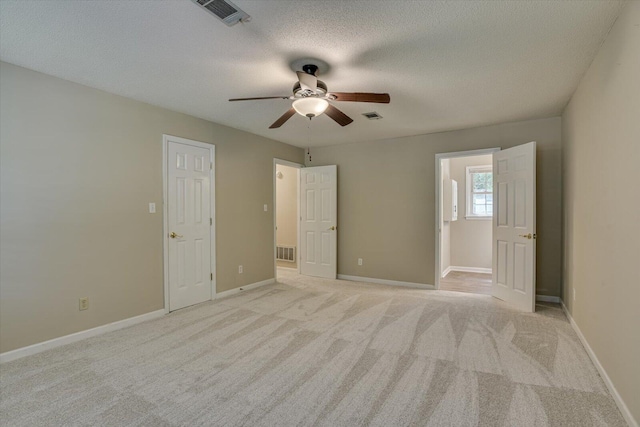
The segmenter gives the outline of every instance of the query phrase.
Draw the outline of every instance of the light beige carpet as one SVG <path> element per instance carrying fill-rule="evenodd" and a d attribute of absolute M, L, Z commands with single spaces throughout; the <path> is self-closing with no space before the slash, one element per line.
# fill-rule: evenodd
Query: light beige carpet
<path fill-rule="evenodd" d="M 175 312 L 160 319 L 1 365 L 0 424 L 14 426 L 102 425 L 117 426 L 242 426 L 478 426 L 621 426 L 626 425 L 573 330 L 558 307 L 540 306 L 537 314 L 520 314 L 489 296 L 422 290 L 301 277 L 282 270 L 279 283 Z"/>

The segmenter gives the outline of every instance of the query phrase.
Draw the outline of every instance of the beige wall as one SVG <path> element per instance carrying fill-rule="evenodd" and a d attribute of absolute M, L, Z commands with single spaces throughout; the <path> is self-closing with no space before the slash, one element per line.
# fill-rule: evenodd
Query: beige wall
<path fill-rule="evenodd" d="M 342 274 L 428 284 L 434 284 L 435 277 L 435 154 L 496 147 L 505 148 L 537 140 L 537 231 L 540 236 L 537 243 L 537 290 L 538 294 L 560 296 L 561 278 L 561 199 L 560 164 L 561 120 L 556 117 L 479 128 L 393 139 L 310 149 L 314 166 L 334 164 L 338 165 L 338 272 Z M 356 265 L 358 257 L 363 258 L 363 266 Z"/>
<path fill-rule="evenodd" d="M 218 292 L 273 277 L 273 157 L 302 162 L 303 150 L 247 133 L 96 90 L 0 62 L 0 219 L 1 268 L 0 274 L 0 353 L 163 308 L 162 133 L 216 144 L 216 231 Z M 90 298 L 90 310 L 78 312 L 78 297 Z M 148 202 L 157 203 L 158 213 L 148 214 Z M 237 274 L 238 264 L 244 264 L 244 275 Z M 263 204 L 269 204 L 269 212 L 263 212 Z"/>
<path fill-rule="evenodd" d="M 490 219 L 479 220 L 466 218 L 466 167 L 473 166 L 492 165 L 492 155 L 452 158 L 450 168 L 451 179 L 456 180 L 458 184 L 458 220 L 451 222 L 451 265 L 461 267 L 492 268 L 492 223 Z"/>
<path fill-rule="evenodd" d="M 640 162 L 640 2 L 628 2 L 574 94 L 563 115 L 564 248 L 564 282 L 563 299 L 572 316 L 636 420 L 640 421 L 640 287 L 640 197 L 638 173 Z"/>
<path fill-rule="evenodd" d="M 283 165 L 277 165 L 276 171 L 282 173 L 282 178 L 276 178 L 276 227 L 277 225 L 276 240 L 278 245 L 291 246 L 297 246 L 298 239 L 297 235 L 298 185 L 298 169 Z M 290 262 L 278 261 L 278 266 L 293 268 L 297 268 L 297 262 L 292 263 Z"/>

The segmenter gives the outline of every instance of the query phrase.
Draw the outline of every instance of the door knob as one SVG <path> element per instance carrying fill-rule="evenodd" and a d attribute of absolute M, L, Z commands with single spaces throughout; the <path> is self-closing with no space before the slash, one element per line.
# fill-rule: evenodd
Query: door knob
<path fill-rule="evenodd" d="M 332 231 L 336 229 L 336 227 L 334 226 L 331 227 L 327 230 L 331 230 Z"/>
<path fill-rule="evenodd" d="M 182 238 L 183 236 L 184 235 L 180 235 L 174 232 L 171 232 L 169 236 L 174 239 L 178 237 L 178 238 Z"/>
<path fill-rule="evenodd" d="M 525 235 L 520 235 L 518 236 L 523 237 L 529 239 L 536 239 L 536 235 L 534 234 L 529 233 Z"/>

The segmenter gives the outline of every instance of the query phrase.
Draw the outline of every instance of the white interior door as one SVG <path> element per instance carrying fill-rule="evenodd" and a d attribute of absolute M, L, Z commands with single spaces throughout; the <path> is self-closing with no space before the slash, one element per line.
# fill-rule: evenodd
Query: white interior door
<path fill-rule="evenodd" d="M 167 146 L 167 216 L 168 274 L 169 310 L 171 311 L 209 300 L 212 296 L 212 285 L 211 229 L 212 225 L 211 204 L 211 189 L 212 149 L 190 145 L 169 140 Z"/>
<path fill-rule="evenodd" d="M 492 295 L 523 311 L 530 312 L 535 311 L 536 202 L 536 142 L 532 142 L 498 152 L 493 155 L 494 197 L 493 240 L 493 274 Z"/>
<path fill-rule="evenodd" d="M 300 202 L 301 225 L 300 229 L 301 245 L 301 251 L 300 268 L 301 274 L 305 275 L 336 279 L 337 270 L 337 165 L 311 167 L 301 169 Z"/>

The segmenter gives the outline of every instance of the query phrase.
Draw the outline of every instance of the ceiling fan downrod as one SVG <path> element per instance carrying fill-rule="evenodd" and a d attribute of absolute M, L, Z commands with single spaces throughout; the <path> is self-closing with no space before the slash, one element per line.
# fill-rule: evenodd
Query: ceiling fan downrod
<path fill-rule="evenodd" d="M 317 77 L 318 66 L 317 66 L 313 64 L 307 64 L 302 67 L 302 70 L 306 73 Z"/>

